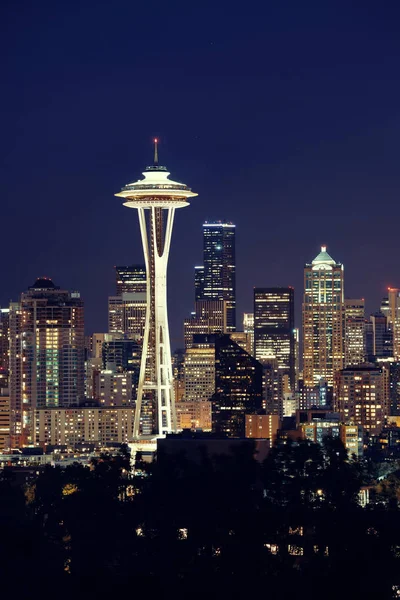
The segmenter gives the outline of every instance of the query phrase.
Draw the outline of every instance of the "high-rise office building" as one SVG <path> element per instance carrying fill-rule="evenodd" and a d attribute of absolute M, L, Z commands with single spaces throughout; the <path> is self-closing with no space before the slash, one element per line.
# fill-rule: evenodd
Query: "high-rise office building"
<path fill-rule="evenodd" d="M 231 332 L 236 330 L 236 270 L 235 247 L 235 225 L 227 222 L 206 222 L 203 226 L 203 240 L 204 244 L 203 253 L 203 271 L 196 269 L 196 300 L 223 300 L 227 302 L 227 317 L 226 332 Z M 198 296 L 203 287 L 203 297 Z"/>
<path fill-rule="evenodd" d="M 197 300 L 195 303 L 195 312 L 188 318 L 184 319 L 184 333 L 185 347 L 187 348 L 191 346 L 194 336 L 200 334 L 204 335 L 216 333 L 225 333 L 227 330 L 227 306 L 228 302 L 224 300 Z"/>
<path fill-rule="evenodd" d="M 400 359 L 400 289 L 396 288 L 388 288 L 388 304 L 389 308 L 388 313 L 388 324 L 393 336 L 393 356 L 396 361 Z"/>
<path fill-rule="evenodd" d="M 345 299 L 345 366 L 358 365 L 364 363 L 366 359 L 366 336 L 364 299 Z"/>
<path fill-rule="evenodd" d="M 194 342 L 191 347 L 186 349 L 184 363 L 184 397 L 185 401 L 197 401 L 210 400 L 215 392 L 215 344 L 203 341 L 199 343 Z M 193 340 L 203 340 L 203 336 L 196 335 Z"/>
<path fill-rule="evenodd" d="M 366 353 L 368 362 L 373 362 L 378 359 L 390 359 L 393 355 L 393 333 L 391 329 L 389 329 L 387 316 L 381 312 L 378 312 L 370 315 L 370 321 L 365 323 L 366 329 Z"/>
<path fill-rule="evenodd" d="M 111 296 L 108 300 L 108 325 L 109 333 L 116 333 L 121 335 L 126 334 L 133 334 L 139 339 L 143 339 L 145 327 L 146 315 L 146 293 L 140 292 L 126 292 L 119 296 Z"/>
<path fill-rule="evenodd" d="M 158 164 L 157 140 L 155 140 L 154 162 L 152 166 L 147 167 L 143 174 L 144 179 L 128 184 L 115 196 L 124 198 L 124 205 L 138 210 L 139 221 L 146 267 L 146 315 L 140 375 L 137 396 L 135 418 L 135 438 L 144 435 L 162 435 L 176 430 L 176 423 L 174 405 L 174 393 L 168 320 L 167 313 L 167 266 L 174 218 L 176 209 L 188 206 L 188 199 L 197 195 L 184 184 L 170 180 L 167 168 Z"/>
<path fill-rule="evenodd" d="M 389 402 L 390 400 L 389 414 L 393 416 L 400 416 L 400 362 L 394 362 L 388 363 L 387 367 L 389 370 Z"/>
<path fill-rule="evenodd" d="M 32 444 L 34 440 L 33 423 L 33 411 L 38 408 L 77 406 L 84 396 L 84 324 L 83 303 L 78 292 L 69 292 L 58 287 L 49 278 L 40 278 L 22 295 L 19 303 L 11 303 L 10 310 L 10 396 L 11 418 L 11 439 L 13 447 Z"/>
<path fill-rule="evenodd" d="M 116 295 L 120 296 L 125 293 L 141 293 L 146 294 L 146 270 L 144 265 L 132 265 L 128 266 L 115 266 L 116 274 Z"/>
<path fill-rule="evenodd" d="M 202 300 L 204 299 L 204 266 L 195 266 L 195 301 Z"/>
<path fill-rule="evenodd" d="M 9 384 L 9 313 L 9 308 L 1 308 L 0 311 L 0 388 L 8 388 Z"/>
<path fill-rule="evenodd" d="M 253 357 L 255 355 L 254 332 L 254 313 L 244 313 L 243 318 L 243 331 L 250 336 L 250 352 Z"/>
<path fill-rule="evenodd" d="M 320 252 L 311 264 L 306 264 L 304 271 L 303 331 L 303 370 L 304 384 L 311 387 L 317 384 L 322 377 L 329 385 L 333 385 L 335 373 L 344 367 L 344 274 L 343 265 L 335 261 L 326 251 L 326 247 L 322 246 Z"/>
<path fill-rule="evenodd" d="M 276 359 L 281 375 L 288 374 L 291 390 L 295 390 L 295 346 L 294 323 L 294 291 L 292 287 L 283 288 L 254 288 L 254 334 L 255 356 L 257 360 L 267 360 L 272 358 Z"/>
<path fill-rule="evenodd" d="M 138 379 L 140 369 L 141 345 L 137 340 L 129 338 L 128 335 L 122 338 L 114 336 L 108 334 L 102 345 L 102 352 L 103 368 L 115 372 L 124 372 L 128 371 L 134 374 L 134 377 Z"/>
<path fill-rule="evenodd" d="M 257 414 L 262 412 L 262 376 L 263 372 L 262 365 L 253 357 L 237 344 L 231 340 L 229 335 L 215 335 L 215 392 L 212 402 L 212 423 L 213 431 L 233 437 L 245 437 L 245 414 Z"/>
<path fill-rule="evenodd" d="M 334 395 L 335 409 L 340 412 L 345 421 L 362 426 L 365 432 L 371 435 L 379 435 L 384 425 L 385 419 L 389 413 L 389 400 L 388 371 L 386 367 L 377 367 L 370 365 L 346 367 L 337 372 L 335 378 L 335 388 Z"/>

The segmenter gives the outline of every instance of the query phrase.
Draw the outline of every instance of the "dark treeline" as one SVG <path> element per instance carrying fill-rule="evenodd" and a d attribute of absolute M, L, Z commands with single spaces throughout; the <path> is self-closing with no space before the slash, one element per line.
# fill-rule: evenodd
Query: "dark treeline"
<path fill-rule="evenodd" d="M 139 456 L 135 476 L 131 476 L 128 456 L 123 452 L 116 457 L 106 455 L 93 462 L 91 469 L 76 464 L 65 469 L 49 467 L 29 487 L 17 486 L 7 468 L 0 475 L 0 565 L 2 586 L 11 581 L 16 594 L 32 594 L 33 588 L 57 596 L 94 597 L 103 593 L 174 597 L 198 596 L 217 597 L 262 594 L 266 598 L 396 598 L 396 586 L 400 586 L 400 516 L 395 493 L 384 492 L 373 505 L 362 508 L 358 503 L 358 494 L 364 475 L 360 462 L 348 461 L 346 452 L 339 441 L 327 440 L 323 448 L 306 441 L 295 444 L 276 445 L 262 465 L 254 460 L 252 447 L 245 445 L 230 456 L 209 457 L 206 453 L 196 462 L 189 461 L 184 454 L 170 458 L 163 454 L 151 465 L 142 464 Z"/>

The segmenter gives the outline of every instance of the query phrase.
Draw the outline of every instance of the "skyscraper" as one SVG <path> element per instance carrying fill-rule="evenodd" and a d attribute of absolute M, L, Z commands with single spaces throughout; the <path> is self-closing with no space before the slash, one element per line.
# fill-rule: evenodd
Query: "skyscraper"
<path fill-rule="evenodd" d="M 0 388 L 8 388 L 9 370 L 9 308 L 1 308 L 0 311 Z"/>
<path fill-rule="evenodd" d="M 11 434 L 13 447 L 30 444 L 34 442 L 33 421 L 33 413 L 36 408 L 67 407 L 78 405 L 84 396 L 84 324 L 83 303 L 78 292 L 69 292 L 58 287 L 49 278 L 39 278 L 28 290 L 22 294 L 20 302 L 11 304 L 10 311 L 10 382 Z"/>
<path fill-rule="evenodd" d="M 236 271 L 235 248 L 235 224 L 224 222 L 206 222 L 203 226 L 203 240 L 204 244 L 203 253 L 203 275 L 201 275 L 201 269 L 196 269 L 196 299 L 201 300 L 223 300 L 227 301 L 227 333 L 235 331 L 236 327 Z M 201 291 L 201 276 L 204 280 L 203 289 L 203 297 L 197 297 L 197 290 Z"/>
<path fill-rule="evenodd" d="M 124 293 L 146 293 L 146 270 L 144 265 L 132 265 L 128 266 L 115 266 L 116 274 L 116 295 L 120 296 Z"/>
<path fill-rule="evenodd" d="M 304 275 L 303 329 L 303 344 L 304 386 L 313 386 L 317 384 L 322 377 L 329 385 L 333 385 L 335 373 L 344 366 L 344 274 L 343 265 L 335 261 L 326 251 L 326 247 L 322 246 L 321 251 L 311 264 L 305 264 Z"/>
<path fill-rule="evenodd" d="M 366 358 L 366 335 L 365 318 L 364 299 L 345 299 L 345 366 L 359 365 L 365 362 Z"/>
<path fill-rule="evenodd" d="M 251 353 L 254 357 L 255 352 L 254 335 L 254 313 L 244 313 L 243 318 L 243 331 L 250 336 L 250 343 Z"/>
<path fill-rule="evenodd" d="M 230 437 L 245 437 L 245 414 L 257 414 L 262 412 L 262 365 L 253 357 L 231 339 L 229 335 L 215 335 L 215 392 L 212 402 L 212 427 L 214 432 L 226 434 Z"/>
<path fill-rule="evenodd" d="M 191 347 L 186 350 L 184 362 L 184 381 L 185 391 L 184 395 L 185 401 L 209 401 L 215 392 L 215 344 L 203 341 L 204 336 L 200 335 L 196 335 L 193 339 L 201 341 L 193 343 Z"/>
<path fill-rule="evenodd" d="M 125 292 L 120 296 L 110 296 L 108 300 L 108 332 L 121 335 L 128 334 L 135 335 L 138 339 L 142 339 L 144 335 L 146 318 L 146 292 Z"/>
<path fill-rule="evenodd" d="M 157 140 L 155 140 L 154 164 L 145 169 L 144 179 L 126 185 L 116 196 L 124 198 L 124 206 L 138 209 L 139 220 L 146 268 L 146 317 L 140 375 L 137 395 L 135 419 L 135 437 L 141 435 L 159 435 L 176 430 L 170 343 L 167 310 L 167 267 L 175 210 L 189 205 L 188 198 L 196 196 L 188 186 L 168 179 L 169 173 L 165 167 L 158 164 Z"/>
<path fill-rule="evenodd" d="M 291 390 L 295 390 L 295 344 L 294 321 L 294 289 L 290 287 L 277 287 L 273 288 L 254 288 L 254 334 L 255 358 L 259 360 L 275 358 L 281 375 L 288 373 Z"/>
<path fill-rule="evenodd" d="M 388 317 L 388 323 L 393 335 L 393 356 L 395 360 L 400 360 L 400 289 L 396 288 L 388 288 L 388 302 L 389 306 Z"/>
<path fill-rule="evenodd" d="M 370 321 L 366 323 L 366 352 L 368 361 L 374 362 L 377 359 L 390 359 L 393 355 L 393 331 L 388 326 L 388 319 L 382 312 L 378 312 L 370 315 Z"/>
<path fill-rule="evenodd" d="M 184 319 L 184 333 L 185 347 L 188 347 L 192 344 L 194 335 L 200 334 L 225 333 L 227 330 L 227 301 L 221 300 L 197 300 L 195 303 L 195 312 L 188 318 Z"/>

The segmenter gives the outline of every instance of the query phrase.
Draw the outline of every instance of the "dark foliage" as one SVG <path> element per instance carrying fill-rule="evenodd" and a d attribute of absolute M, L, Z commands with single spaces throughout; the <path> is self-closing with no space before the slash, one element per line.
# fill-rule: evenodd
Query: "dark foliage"
<path fill-rule="evenodd" d="M 118 456 L 105 455 L 93 462 L 90 469 L 77 464 L 63 470 L 49 467 L 26 489 L 16 484 L 10 471 L 2 471 L 0 481 L 0 566 L 3 582 L 18 582 L 18 594 L 32 594 L 32 585 L 55 596 L 94 597 L 121 594 L 172 597 L 232 597 L 262 593 L 267 598 L 395 598 L 395 586 L 400 584 L 400 513 L 393 492 L 386 502 L 363 508 L 357 503 L 361 481 L 361 468 L 357 461 L 349 461 L 341 442 L 328 440 L 323 448 L 309 442 L 280 444 L 273 448 L 262 466 L 254 459 L 252 448 L 245 445 L 228 456 L 210 457 L 205 451 L 199 461 L 191 462 L 183 454 L 173 457 L 161 456 L 150 466 L 137 456 L 135 474 L 130 473 L 129 457 L 123 452 Z"/>

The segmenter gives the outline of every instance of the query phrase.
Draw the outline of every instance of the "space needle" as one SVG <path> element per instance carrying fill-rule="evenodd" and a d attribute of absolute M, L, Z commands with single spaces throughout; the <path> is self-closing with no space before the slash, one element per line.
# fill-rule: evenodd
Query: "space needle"
<path fill-rule="evenodd" d="M 167 168 L 158 163 L 158 140 L 154 139 L 154 163 L 143 171 L 144 179 L 126 185 L 120 192 L 115 195 L 124 199 L 123 205 L 138 210 L 139 221 L 146 268 L 146 313 L 139 381 L 138 385 L 134 426 L 134 439 L 159 437 L 176 430 L 176 421 L 167 306 L 167 267 L 175 210 L 189 205 L 188 198 L 197 196 L 189 187 L 182 183 L 170 180 Z"/>

